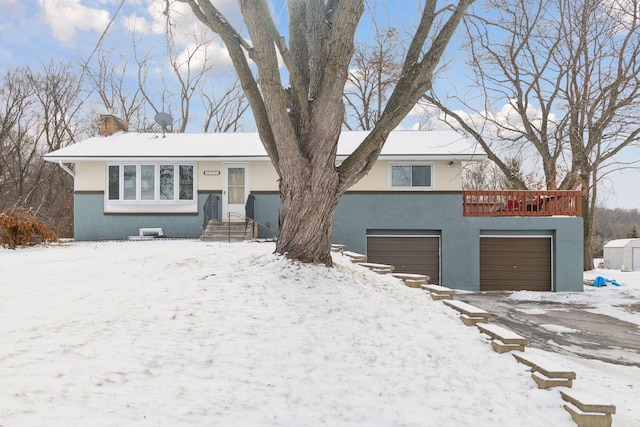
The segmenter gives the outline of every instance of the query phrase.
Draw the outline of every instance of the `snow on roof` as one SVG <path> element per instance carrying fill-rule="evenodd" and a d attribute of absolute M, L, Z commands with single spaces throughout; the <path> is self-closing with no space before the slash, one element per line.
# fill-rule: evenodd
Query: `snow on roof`
<path fill-rule="evenodd" d="M 640 238 L 637 238 L 633 239 L 619 239 L 610 241 L 604 245 L 604 248 L 621 248 L 629 246 L 638 247 L 640 247 Z"/>
<path fill-rule="evenodd" d="M 207 158 L 269 160 L 257 133 L 169 133 L 164 135 L 156 133 L 132 133 L 124 132 L 107 137 L 99 136 L 88 139 L 45 155 L 45 160 L 72 162 L 84 160 L 112 160 L 165 158 L 198 160 Z M 486 154 L 473 143 L 453 131 L 394 131 L 389 136 L 379 158 L 433 160 L 441 158 L 463 160 L 481 160 L 486 158 Z M 338 147 L 338 158 L 342 159 L 349 155 L 367 135 L 366 131 L 342 132 Z"/>

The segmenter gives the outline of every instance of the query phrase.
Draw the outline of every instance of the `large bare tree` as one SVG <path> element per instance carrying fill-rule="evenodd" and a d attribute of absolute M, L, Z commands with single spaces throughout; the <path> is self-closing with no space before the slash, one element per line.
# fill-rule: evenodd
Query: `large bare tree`
<path fill-rule="evenodd" d="M 89 92 L 95 92 L 98 96 L 101 105 L 109 112 L 116 112 L 119 117 L 127 122 L 131 129 L 139 129 L 139 124 L 144 122 L 144 100 L 141 89 L 135 87 L 128 82 L 129 65 L 127 59 L 121 56 L 114 62 L 113 58 L 117 56 L 113 50 L 96 51 L 94 65 L 85 67 L 85 74 L 88 80 L 87 87 Z"/>
<path fill-rule="evenodd" d="M 371 130 L 379 118 L 386 103 L 388 96 L 398 80 L 401 69 L 398 31 L 394 28 L 382 30 L 376 27 L 373 42 L 364 41 L 356 42 L 344 98 L 346 105 L 345 126 L 349 129 Z"/>
<path fill-rule="evenodd" d="M 389 134 L 410 111 L 416 102 L 432 85 L 433 72 L 472 0 L 458 0 L 439 9 L 438 0 L 427 0 L 421 10 L 415 10 L 420 19 L 406 53 L 398 82 L 371 131 L 358 148 L 336 167 L 336 151 L 345 113 L 343 98 L 354 47 L 354 35 L 365 10 L 364 0 L 291 0 L 287 1 L 288 37 L 280 34 L 266 0 L 242 0 L 238 2 L 248 34 L 241 34 L 210 0 L 177 0 L 188 4 L 197 18 L 221 38 L 228 51 L 252 110 L 260 137 L 279 177 L 279 190 L 282 207 L 276 252 L 301 262 L 332 264 L 330 250 L 332 239 L 334 213 L 341 195 L 368 172 L 375 162 Z M 289 83 L 283 83 L 283 74 L 288 77 Z"/>
<path fill-rule="evenodd" d="M 133 54 L 137 67 L 138 90 L 145 104 L 151 108 L 154 113 L 169 112 L 174 118 L 174 123 L 163 130 L 182 133 L 197 126 L 204 132 L 213 131 L 221 132 L 241 129 L 243 116 L 248 108 L 248 104 L 237 80 L 225 84 L 220 82 L 213 83 L 214 59 L 210 51 L 210 43 L 204 30 L 187 32 L 181 31 L 171 22 L 167 22 L 166 54 L 170 72 L 161 74 L 161 81 L 150 81 L 149 72 L 155 61 L 152 50 L 143 51 L 140 39 L 132 39 Z M 158 125 L 143 119 L 137 124 L 140 130 L 157 129 Z"/>
<path fill-rule="evenodd" d="M 426 98 L 444 111 L 448 119 L 476 139 L 507 177 L 511 178 L 513 188 L 526 189 L 530 184 L 519 175 L 510 173 L 509 159 L 518 156 L 531 166 L 542 170 L 546 189 L 582 189 L 583 203 L 584 270 L 593 269 L 592 235 L 597 196 L 597 184 L 605 171 L 615 167 L 619 153 L 640 140 L 640 127 L 637 117 L 640 110 L 640 13 L 638 0 L 494 0 L 486 5 L 495 12 L 491 18 L 477 17 L 468 21 L 469 46 L 471 54 L 470 64 L 476 78 L 475 87 L 483 89 L 484 101 L 479 107 L 467 102 L 464 97 L 449 95 L 445 98 L 431 95 Z"/>
<path fill-rule="evenodd" d="M 26 67 L 7 71 L 0 85 L 0 211 L 16 207 L 30 211 L 51 225 L 61 236 L 69 236 L 72 231 L 73 179 L 57 166 L 44 161 L 41 155 L 73 143 L 80 127 L 82 102 L 80 81 L 72 66 L 62 63 L 51 63 L 37 70 Z"/>

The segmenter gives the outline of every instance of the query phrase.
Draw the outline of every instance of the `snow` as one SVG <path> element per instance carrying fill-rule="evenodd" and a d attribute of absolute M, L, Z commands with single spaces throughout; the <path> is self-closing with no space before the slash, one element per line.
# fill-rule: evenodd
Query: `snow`
<path fill-rule="evenodd" d="M 345 256 L 335 254 L 336 268 L 300 265 L 273 254 L 273 243 L 224 244 L 189 240 L 156 240 L 119 242 L 79 242 L 14 250 L 0 249 L 0 426 L 153 426 L 232 425 L 255 426 L 513 426 L 575 426 L 556 389 L 538 390 L 526 367 L 507 354 L 494 353 L 484 336 L 458 320 L 458 313 L 399 280 L 353 265 Z M 633 425 L 640 417 L 635 400 L 640 382 L 639 368 L 613 365 L 591 360 L 580 361 L 528 348 L 527 352 L 542 354 L 563 365 L 577 365 L 577 383 L 605 396 L 617 406 L 614 425 Z M 581 299 L 595 296 L 616 299 L 640 294 L 640 273 L 625 273 L 617 279 L 625 286 L 589 289 L 583 294 L 553 294 L 557 298 Z"/>
<path fill-rule="evenodd" d="M 56 162 L 61 161 L 70 162 L 91 160 L 114 161 L 139 158 L 152 159 L 168 158 L 194 161 L 215 159 L 238 160 L 269 160 L 258 133 L 169 133 L 164 135 L 156 133 L 121 132 L 108 137 L 97 136 L 44 155 L 46 160 Z M 469 141 L 453 131 L 393 131 L 389 136 L 379 158 L 391 160 L 453 159 L 468 160 L 483 160 L 487 155 Z M 365 131 L 341 132 L 337 154 L 339 159 L 343 159 L 354 151 L 369 133 Z"/>
<path fill-rule="evenodd" d="M 637 239 L 622 239 L 612 240 L 605 244 L 603 248 L 624 248 L 628 246 L 629 245 L 633 247 L 640 247 L 640 239 L 635 238 Z"/>
<path fill-rule="evenodd" d="M 554 332 L 559 334 L 566 333 L 573 333 L 580 332 L 575 329 L 553 324 L 540 324 L 539 327 L 540 327 L 547 330 L 551 332 Z"/>

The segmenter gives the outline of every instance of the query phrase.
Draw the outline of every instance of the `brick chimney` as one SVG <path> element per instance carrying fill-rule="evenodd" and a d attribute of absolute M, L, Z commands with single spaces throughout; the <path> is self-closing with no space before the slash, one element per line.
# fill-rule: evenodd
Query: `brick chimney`
<path fill-rule="evenodd" d="M 128 131 L 128 123 L 112 114 L 101 114 L 99 120 L 99 134 L 102 136 L 110 136 L 116 133 L 121 131 L 126 132 Z"/>

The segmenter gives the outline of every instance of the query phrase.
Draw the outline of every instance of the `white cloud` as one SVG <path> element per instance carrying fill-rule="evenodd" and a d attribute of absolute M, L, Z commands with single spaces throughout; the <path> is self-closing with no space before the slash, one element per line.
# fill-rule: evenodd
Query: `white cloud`
<path fill-rule="evenodd" d="M 50 26 L 55 38 L 64 42 L 68 42 L 72 40 L 78 30 L 84 31 L 93 30 L 97 32 L 102 32 L 106 27 L 110 19 L 110 14 L 108 10 L 99 8 L 88 7 L 82 4 L 80 0 L 38 0 L 44 21 Z"/>
<path fill-rule="evenodd" d="M 185 64 L 190 53 L 196 50 L 196 46 L 206 44 L 206 49 L 199 48 L 190 63 L 192 69 L 198 69 L 204 66 L 205 60 L 215 68 L 221 66 L 226 68 L 231 66 L 231 61 L 226 49 L 220 40 L 213 32 L 198 21 L 188 5 L 181 3 L 172 2 L 169 12 L 169 16 L 173 33 L 173 41 L 179 53 L 177 59 L 178 63 Z M 139 5 L 146 5 L 124 18 L 124 25 L 127 30 L 144 36 L 149 35 L 156 36 L 165 34 L 167 27 L 166 3 L 155 0 L 138 0 Z M 238 15 L 236 2 L 226 0 L 216 5 L 227 17 L 231 16 L 237 22 Z"/>

